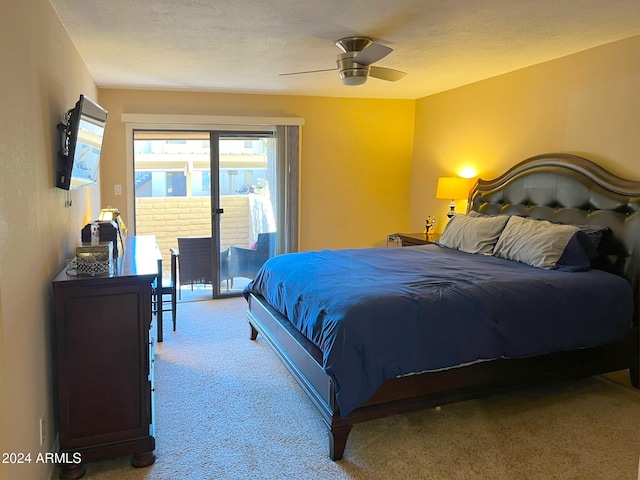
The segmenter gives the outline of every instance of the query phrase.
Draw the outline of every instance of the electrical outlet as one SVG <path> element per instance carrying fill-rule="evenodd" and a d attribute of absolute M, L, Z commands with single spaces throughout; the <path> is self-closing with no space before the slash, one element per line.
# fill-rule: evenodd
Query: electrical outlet
<path fill-rule="evenodd" d="M 120 184 L 115 184 L 114 187 L 114 195 L 121 195 L 122 193 L 122 188 Z"/>
<path fill-rule="evenodd" d="M 45 417 L 44 415 L 40 418 L 39 422 L 40 438 L 40 446 L 43 446 L 46 438 L 46 433 L 45 426 L 46 426 L 45 421 Z"/>

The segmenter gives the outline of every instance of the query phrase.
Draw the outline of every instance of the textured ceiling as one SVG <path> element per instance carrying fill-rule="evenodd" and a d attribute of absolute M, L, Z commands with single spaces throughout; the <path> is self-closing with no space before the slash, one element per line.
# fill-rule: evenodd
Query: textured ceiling
<path fill-rule="evenodd" d="M 50 0 L 99 87 L 126 87 L 374 98 L 418 98 L 601 45 L 640 34 L 640 0 L 634 0 L 215 0 Z M 333 42 L 340 38 L 357 34 L 369 37 L 395 50 L 375 65 L 406 71 L 409 75 L 395 83 L 370 78 L 364 86 L 342 86 L 336 71 L 283 77 L 279 73 L 333 68 L 339 50 Z"/>

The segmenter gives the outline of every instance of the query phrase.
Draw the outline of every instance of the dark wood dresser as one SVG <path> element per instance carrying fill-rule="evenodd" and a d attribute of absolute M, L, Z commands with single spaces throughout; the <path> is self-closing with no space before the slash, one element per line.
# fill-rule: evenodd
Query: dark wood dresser
<path fill-rule="evenodd" d="M 153 420 L 153 345 L 150 334 L 152 312 L 151 297 L 152 284 L 157 274 L 157 248 L 154 236 L 135 236 L 126 238 L 124 251 L 112 273 L 107 276 L 72 276 L 63 271 L 53 281 L 55 307 L 54 344 L 54 374 L 60 453 L 66 463 L 61 463 L 60 479 L 81 478 L 85 472 L 84 463 L 110 458 L 132 455 L 131 464 L 136 467 L 143 467 L 153 464 L 155 444 Z"/>

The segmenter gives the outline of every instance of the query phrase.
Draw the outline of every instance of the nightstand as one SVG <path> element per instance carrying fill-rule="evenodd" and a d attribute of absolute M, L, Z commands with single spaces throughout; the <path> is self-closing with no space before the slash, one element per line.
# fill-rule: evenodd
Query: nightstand
<path fill-rule="evenodd" d="M 424 245 L 433 243 L 442 236 L 440 235 L 442 234 L 434 233 L 427 234 L 423 233 L 399 233 L 397 234 L 400 239 L 403 247 L 410 246 Z"/>

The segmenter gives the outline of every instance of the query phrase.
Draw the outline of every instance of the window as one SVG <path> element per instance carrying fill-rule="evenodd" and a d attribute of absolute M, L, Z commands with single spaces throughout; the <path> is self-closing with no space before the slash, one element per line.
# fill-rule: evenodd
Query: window
<path fill-rule="evenodd" d="M 141 171 L 139 170 L 135 172 L 135 197 L 183 197 L 187 195 L 186 178 L 184 172 L 161 171 Z"/>

